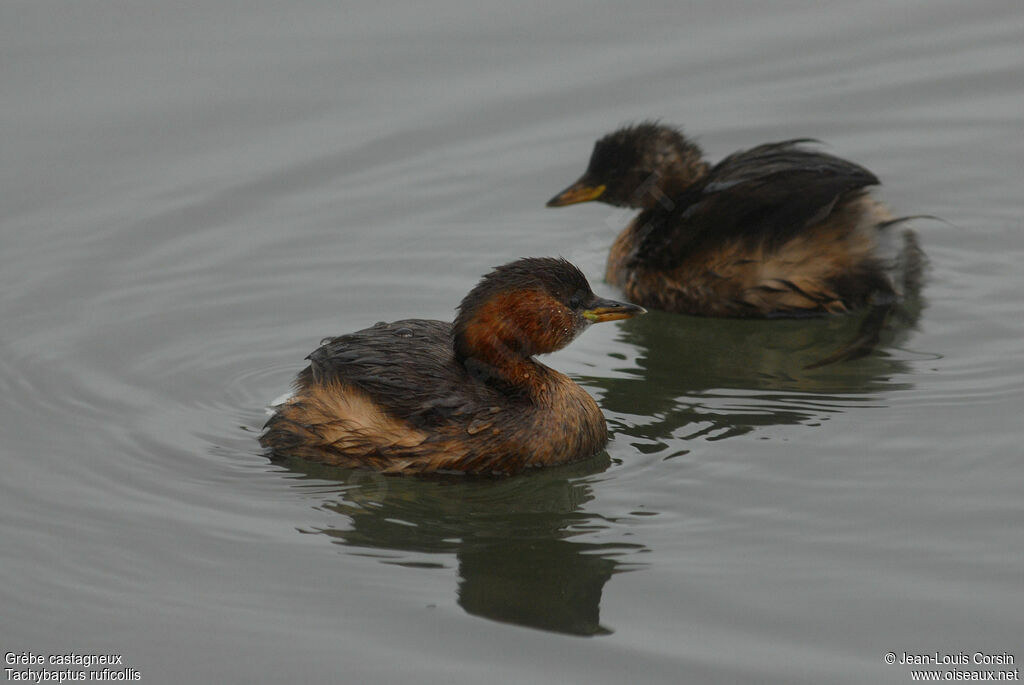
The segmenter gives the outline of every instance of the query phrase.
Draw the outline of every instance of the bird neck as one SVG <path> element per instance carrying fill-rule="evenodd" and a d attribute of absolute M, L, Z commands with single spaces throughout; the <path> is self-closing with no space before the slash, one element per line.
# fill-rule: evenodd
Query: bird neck
<path fill-rule="evenodd" d="M 669 168 L 654 174 L 645 181 L 634 195 L 634 207 L 645 210 L 661 208 L 672 210 L 675 206 L 675 200 L 692 188 L 705 180 L 709 172 L 710 167 L 708 163 L 700 159 L 692 159 L 685 163 L 674 164 Z"/>
<path fill-rule="evenodd" d="M 456 322 L 454 332 L 454 346 L 456 357 L 474 377 L 489 384 L 520 394 L 536 395 L 544 384 L 549 369 L 532 358 L 535 354 L 547 353 L 562 348 L 571 338 L 566 339 L 567 324 L 559 309 L 552 307 L 552 300 L 543 295 L 518 292 L 498 295 L 479 305 L 463 320 L 461 316 Z"/>

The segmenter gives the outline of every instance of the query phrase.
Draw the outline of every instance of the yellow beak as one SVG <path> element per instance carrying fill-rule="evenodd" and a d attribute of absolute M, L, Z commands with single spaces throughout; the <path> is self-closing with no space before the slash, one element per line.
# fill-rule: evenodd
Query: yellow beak
<path fill-rule="evenodd" d="M 558 207 L 585 202 L 592 201 L 599 199 L 606 189 L 606 185 L 601 185 L 593 186 L 581 179 L 563 191 L 547 202 L 546 206 L 551 207 Z"/>
<path fill-rule="evenodd" d="M 645 309 L 637 305 L 619 302 L 613 300 L 603 299 L 598 299 L 592 303 L 590 307 L 582 312 L 582 316 L 592 322 L 604 322 L 632 318 L 646 313 Z"/>

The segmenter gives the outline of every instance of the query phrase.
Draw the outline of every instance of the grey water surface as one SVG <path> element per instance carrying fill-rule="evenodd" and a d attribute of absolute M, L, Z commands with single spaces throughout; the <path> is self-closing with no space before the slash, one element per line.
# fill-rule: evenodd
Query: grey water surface
<path fill-rule="evenodd" d="M 538 2 L 72 2 L 0 3 L 0 651 L 13 654 L 119 654 L 144 683 L 906 683 L 913 667 L 885 662 L 886 654 L 1010 654 L 1010 666 L 946 665 L 942 669 L 1017 668 L 1024 655 L 1024 115 L 1024 6 L 1017 2 L 636 3 Z M 911 222 L 930 261 L 923 285 L 888 323 L 878 350 L 861 360 L 805 369 L 856 332 L 858 316 L 801 321 L 720 321 L 662 314 L 595 327 L 545 362 L 571 375 L 600 401 L 614 435 L 605 453 L 580 464 L 505 480 L 400 480 L 267 458 L 255 441 L 267 412 L 322 337 L 406 317 L 450 319 L 457 302 L 489 267 L 524 255 L 563 255 L 580 265 L 601 295 L 617 294 L 601 280 L 606 249 L 629 215 L 599 204 L 547 210 L 543 203 L 581 173 L 595 138 L 622 123 L 648 118 L 682 124 L 714 159 L 761 142 L 806 136 L 878 173 L 894 213 L 938 216 Z"/>

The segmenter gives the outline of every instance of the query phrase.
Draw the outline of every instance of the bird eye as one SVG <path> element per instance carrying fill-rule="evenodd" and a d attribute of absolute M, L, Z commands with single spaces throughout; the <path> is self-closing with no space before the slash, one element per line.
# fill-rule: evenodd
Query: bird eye
<path fill-rule="evenodd" d="M 569 305 L 571 309 L 578 309 L 582 303 L 582 297 L 579 293 L 575 293 L 569 300 Z"/>

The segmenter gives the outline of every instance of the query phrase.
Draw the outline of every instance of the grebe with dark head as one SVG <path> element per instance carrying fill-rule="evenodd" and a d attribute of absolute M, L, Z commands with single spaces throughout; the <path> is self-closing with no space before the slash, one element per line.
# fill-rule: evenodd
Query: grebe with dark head
<path fill-rule="evenodd" d="M 594 455 L 608 442 L 606 422 L 594 399 L 570 378 L 533 358 L 563 348 L 592 323 L 629 318 L 645 312 L 643 308 L 596 297 L 582 272 L 564 259 L 524 258 L 494 269 L 462 300 L 454 323 L 415 319 L 386 323 L 328 340 L 308 357 L 310 364 L 296 378 L 294 395 L 275 410 L 260 440 L 278 456 L 293 456 L 339 466 L 367 468 L 390 473 L 425 473 L 442 472 L 507 475 L 529 468 L 573 462 Z"/>
<path fill-rule="evenodd" d="M 875 175 L 859 165 L 807 147 L 808 138 L 770 143 L 732 154 L 714 166 L 705 161 L 701 149 L 675 128 L 651 121 L 618 130 L 596 141 L 587 170 L 581 178 L 547 203 L 551 207 L 594 201 L 642 210 L 612 244 L 607 265 L 606 280 L 624 290 L 629 300 L 651 308 L 697 315 L 733 317 L 795 316 L 843 312 L 896 297 L 888 260 L 880 248 L 880 234 L 896 220 L 866 189 L 879 183 Z"/>

